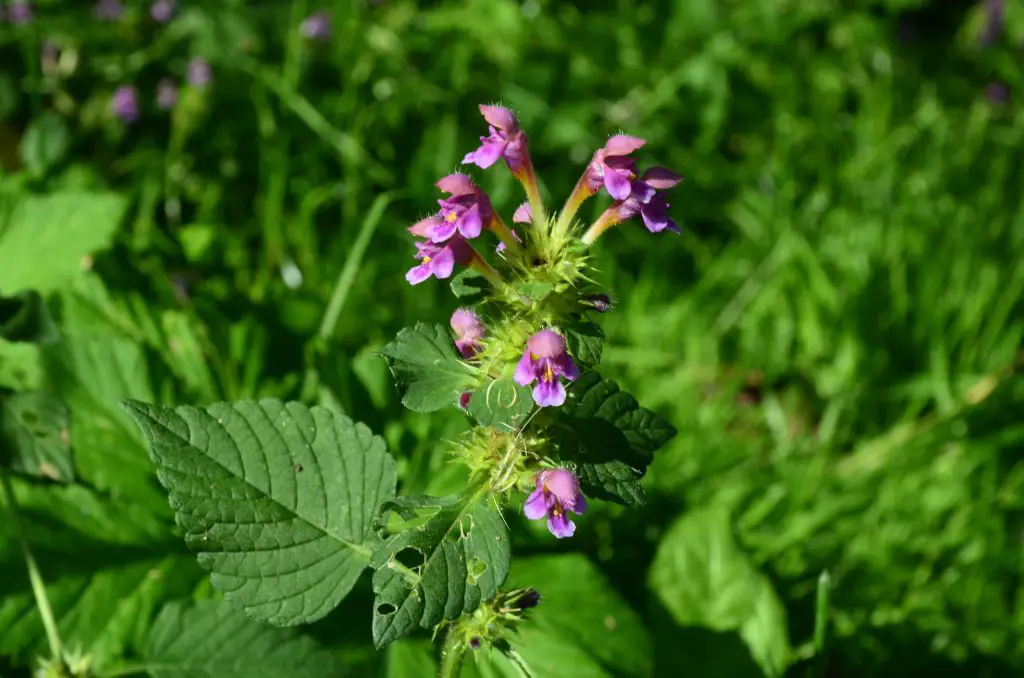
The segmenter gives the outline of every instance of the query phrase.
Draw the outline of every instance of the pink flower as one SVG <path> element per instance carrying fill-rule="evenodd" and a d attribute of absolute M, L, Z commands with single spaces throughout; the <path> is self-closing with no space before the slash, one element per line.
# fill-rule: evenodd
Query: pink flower
<path fill-rule="evenodd" d="M 536 333 L 527 341 L 527 345 L 514 373 L 514 380 L 519 384 L 525 386 L 537 381 L 532 396 L 539 407 L 561 406 L 566 398 L 566 391 L 558 377 L 563 377 L 569 381 L 575 381 L 579 376 L 579 369 L 567 353 L 565 339 L 551 329 L 545 329 Z"/>
<path fill-rule="evenodd" d="M 457 337 L 455 345 L 465 359 L 475 355 L 481 348 L 480 341 L 484 336 L 486 329 L 476 314 L 468 308 L 457 308 L 450 318 L 450 325 Z"/>
<path fill-rule="evenodd" d="M 566 517 L 566 510 L 581 515 L 587 510 L 587 502 L 581 491 L 577 480 L 573 473 L 567 469 L 557 468 L 540 472 L 537 477 L 535 491 L 529 496 L 524 505 L 524 513 L 531 521 L 546 518 L 549 531 L 557 538 L 571 537 L 575 531 L 575 523 Z"/>

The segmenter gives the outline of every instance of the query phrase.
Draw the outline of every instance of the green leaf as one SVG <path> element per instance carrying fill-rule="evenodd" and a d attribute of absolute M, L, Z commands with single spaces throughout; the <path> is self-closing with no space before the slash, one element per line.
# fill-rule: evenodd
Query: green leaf
<path fill-rule="evenodd" d="M 386 452 L 383 441 L 364 426 L 322 408 L 267 399 L 258 402 L 220 403 L 202 409 L 191 407 L 168 408 L 131 401 L 122 403 L 149 439 L 151 455 L 189 546 L 199 552 L 199 565 L 212 573 L 212 583 L 226 592 L 226 599 L 252 616 L 281 626 L 313 621 L 326 615 L 346 596 L 369 561 L 374 541 L 371 525 L 380 503 L 393 497 L 396 479 L 394 459 Z"/>
<path fill-rule="evenodd" d="M 534 301 L 541 301 L 555 290 L 554 284 L 546 282 L 521 282 L 513 286 L 516 291 Z"/>
<path fill-rule="evenodd" d="M 58 340 L 58 331 L 39 293 L 34 291 L 25 291 L 14 297 L 0 297 L 0 338 L 13 342 L 49 343 Z"/>
<path fill-rule="evenodd" d="M 568 352 L 581 367 L 595 367 L 600 363 L 605 336 L 601 328 L 593 322 L 587 321 L 578 324 L 562 328 L 565 335 Z"/>
<path fill-rule="evenodd" d="M 379 648 L 409 633 L 417 627 L 431 629 L 444 619 L 454 619 L 494 596 L 508 574 L 510 556 L 509 533 L 500 513 L 487 497 L 476 494 L 470 497 L 424 498 L 404 497 L 383 507 L 382 511 L 393 510 L 410 522 L 403 530 L 389 537 L 374 554 L 371 564 L 376 570 L 373 577 L 374 602 L 373 635 L 375 645 Z"/>
<path fill-rule="evenodd" d="M 426 639 L 415 639 L 407 638 L 392 643 L 387 647 L 386 678 L 434 678 L 437 674 L 438 670 L 433 643 Z"/>
<path fill-rule="evenodd" d="M 756 569 L 734 541 L 727 513 L 716 509 L 705 509 L 688 513 L 673 524 L 662 539 L 649 574 L 648 585 L 680 625 L 704 627 L 719 631 L 737 631 L 749 648 L 752 656 L 768 677 L 781 676 L 788 665 L 789 649 L 785 611 L 768 578 Z"/>
<path fill-rule="evenodd" d="M 519 626 L 519 634 L 511 639 L 511 645 L 522 657 L 536 676 L 567 675 L 567 667 L 571 667 L 571 676 L 583 678 L 609 678 L 620 675 L 640 678 L 653 675 L 653 651 L 651 638 L 641 619 L 619 595 L 595 566 L 582 555 L 572 554 L 516 559 L 509 583 L 514 586 L 534 586 L 541 592 L 541 603 L 529 612 L 527 621 Z M 494 663 L 507 664 L 508 660 L 500 659 Z"/>
<path fill-rule="evenodd" d="M 468 406 L 468 413 L 480 425 L 492 427 L 507 431 L 517 431 L 535 408 L 530 388 L 518 385 L 510 377 L 489 381 L 472 393 Z"/>
<path fill-rule="evenodd" d="M 456 297 L 460 299 L 460 303 L 464 305 L 473 304 L 481 300 L 487 292 L 489 285 L 484 277 L 474 269 L 466 268 L 452 278 L 450 285 L 451 290 Z"/>
<path fill-rule="evenodd" d="M 66 193 L 21 197 L 5 227 L 0 227 L 0 288 L 7 293 L 14 293 L 33 288 L 43 294 L 56 290 L 83 271 L 84 258 L 108 247 L 124 215 L 127 204 L 123 197 L 110 193 Z"/>
<path fill-rule="evenodd" d="M 320 647 L 314 640 L 291 629 L 274 628 L 248 618 L 224 603 L 214 600 L 201 600 L 193 602 L 173 602 L 163 608 L 153 626 L 144 662 L 148 672 L 154 678 L 271 678 L 334 678 L 345 674 L 345 668 L 331 652 Z"/>
<path fill-rule="evenodd" d="M 584 491 L 593 496 L 635 506 L 643 503 L 643 489 L 640 481 L 653 459 L 654 452 L 672 438 L 677 431 L 658 415 L 639 406 L 634 397 L 621 391 L 616 383 L 602 377 L 597 372 L 588 372 L 568 387 L 567 402 L 558 412 L 556 434 L 564 460 L 574 462 Z"/>
<path fill-rule="evenodd" d="M 394 341 L 383 348 L 381 352 L 387 361 L 401 393 L 403 404 L 411 410 L 424 413 L 438 410 L 455 404 L 460 394 L 474 383 L 474 373 L 471 367 L 459 359 L 455 351 L 454 343 L 447 329 L 439 324 L 418 323 L 415 327 L 401 330 Z"/>
<path fill-rule="evenodd" d="M 54 111 L 47 110 L 31 121 L 22 138 L 20 152 L 22 163 L 27 170 L 37 176 L 41 176 L 64 158 L 70 141 L 70 135 L 64 119 Z"/>
<path fill-rule="evenodd" d="M 7 462 L 13 470 L 33 476 L 44 477 L 60 482 L 71 482 L 74 478 L 74 467 L 69 443 L 68 410 L 65 404 L 57 398 L 41 392 L 24 392 L 10 395 L 0 400 L 0 452 L 6 451 Z"/>

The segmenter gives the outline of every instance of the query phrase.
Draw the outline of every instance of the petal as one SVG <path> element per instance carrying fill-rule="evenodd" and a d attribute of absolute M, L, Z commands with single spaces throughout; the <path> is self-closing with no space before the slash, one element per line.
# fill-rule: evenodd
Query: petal
<path fill-rule="evenodd" d="M 526 349 L 517 365 L 514 375 L 514 381 L 519 384 L 524 386 L 533 382 L 537 377 L 530 357 L 529 350 Z"/>
<path fill-rule="evenodd" d="M 515 211 L 512 218 L 514 223 L 530 223 L 532 220 L 532 212 L 528 201 L 518 206 Z"/>
<path fill-rule="evenodd" d="M 430 264 L 421 264 L 410 269 L 406 274 L 406 279 L 411 285 L 416 285 L 424 281 L 431 276 L 431 271 Z"/>
<path fill-rule="evenodd" d="M 656 195 L 656 191 L 653 186 L 643 181 L 631 181 L 631 195 L 630 197 L 641 203 L 646 204 Z"/>
<path fill-rule="evenodd" d="M 579 368 L 568 354 L 565 354 L 552 360 L 555 366 L 555 371 L 570 381 L 574 381 L 578 379 L 580 374 Z"/>
<path fill-rule="evenodd" d="M 508 109 L 500 106 L 480 105 L 479 109 L 482 115 L 489 125 L 492 125 L 511 135 L 518 130 L 518 121 L 514 114 Z"/>
<path fill-rule="evenodd" d="M 528 497 L 523 507 L 524 513 L 527 518 L 533 520 L 541 519 L 547 515 L 549 509 L 548 500 L 545 495 L 543 488 L 538 488 Z"/>
<path fill-rule="evenodd" d="M 557 515 L 552 514 L 549 518 L 547 523 L 549 531 L 557 538 L 567 538 L 573 536 L 575 529 L 575 523 L 568 519 L 566 515 L 564 513 Z"/>
<path fill-rule="evenodd" d="M 455 234 L 457 227 L 457 221 L 449 221 L 446 219 L 439 219 L 436 224 L 430 227 L 428 234 L 431 241 L 435 243 L 439 243 L 447 241 Z"/>
<path fill-rule="evenodd" d="M 566 346 L 564 338 L 556 332 L 550 329 L 544 329 L 531 336 L 527 342 L 527 349 L 535 356 L 539 358 L 552 358 L 565 354 Z"/>
<path fill-rule="evenodd" d="M 475 194 L 479 190 L 467 175 L 460 173 L 453 173 L 442 178 L 434 185 L 443 192 L 451 194 L 452 197 L 456 197 Z"/>
<path fill-rule="evenodd" d="M 481 139 L 482 144 L 477 150 L 465 156 L 463 160 L 463 164 L 474 164 L 483 169 L 487 169 L 498 161 L 502 157 L 506 143 L 503 141 L 497 141 L 483 136 Z"/>
<path fill-rule="evenodd" d="M 657 189 L 662 190 L 671 188 L 683 181 L 683 177 L 663 167 L 652 167 L 644 172 L 641 178 L 642 181 Z"/>
<path fill-rule="evenodd" d="M 440 279 L 445 279 L 451 276 L 455 263 L 455 255 L 450 247 L 445 247 L 438 252 L 431 260 L 429 265 L 434 276 Z"/>
<path fill-rule="evenodd" d="M 588 503 L 585 497 L 581 494 L 577 494 L 573 501 L 564 504 L 567 509 L 577 514 L 581 515 L 585 513 L 588 508 Z"/>
<path fill-rule="evenodd" d="M 630 196 L 631 192 L 631 183 L 628 172 L 619 170 L 609 170 L 605 172 L 604 183 L 609 194 L 616 200 L 624 200 Z"/>
<path fill-rule="evenodd" d="M 604 147 L 607 156 L 619 156 L 628 155 L 646 145 L 646 140 L 640 138 L 627 135 L 614 135 L 606 143 Z"/>
<path fill-rule="evenodd" d="M 557 380 L 549 381 L 540 380 L 533 390 L 533 397 L 538 406 L 543 407 L 555 407 L 560 406 L 565 402 L 566 396 L 566 391 L 563 385 Z"/>
<path fill-rule="evenodd" d="M 478 204 L 474 204 L 464 212 L 458 220 L 458 230 L 465 238 L 469 239 L 474 238 L 480 235 L 482 228 L 481 210 Z"/>
<path fill-rule="evenodd" d="M 646 205 L 642 205 L 640 210 L 643 221 L 648 230 L 653 233 L 657 233 L 663 231 L 668 225 L 670 220 L 667 213 L 667 204 L 659 200 L 653 200 Z"/>
<path fill-rule="evenodd" d="M 427 237 L 432 227 L 441 222 L 441 220 L 436 215 L 432 215 L 417 222 L 413 225 L 407 228 L 408 232 L 416 236 L 423 237 Z"/>

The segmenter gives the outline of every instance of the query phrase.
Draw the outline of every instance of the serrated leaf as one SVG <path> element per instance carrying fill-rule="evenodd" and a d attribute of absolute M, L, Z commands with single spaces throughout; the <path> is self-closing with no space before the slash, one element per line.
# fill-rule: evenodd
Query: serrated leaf
<path fill-rule="evenodd" d="M 757 570 L 735 542 L 727 514 L 717 508 L 689 512 L 671 526 L 661 541 L 648 577 L 649 586 L 677 622 L 683 626 L 699 626 L 721 631 L 737 631 L 747 644 L 754 659 L 768 676 L 781 676 L 788 665 L 789 650 L 785 611 L 768 578 Z"/>
<path fill-rule="evenodd" d="M 170 502 L 190 548 L 199 552 L 199 564 L 212 573 L 212 584 L 226 592 L 226 599 L 252 616 L 282 626 L 314 621 L 326 615 L 346 596 L 369 561 L 374 541 L 371 525 L 379 505 L 395 495 L 395 461 L 386 451 L 383 441 L 364 426 L 323 408 L 268 399 L 257 402 L 221 403 L 202 409 L 191 407 L 167 408 L 128 400 L 123 404 L 147 437 L 159 479 L 170 493 Z"/>
<path fill-rule="evenodd" d="M 60 482 L 71 482 L 74 478 L 74 466 L 69 445 L 68 410 L 65 404 L 57 398 L 41 392 L 14 393 L 0 400 L 0 454 L 0 461 L 7 457 L 6 463 L 15 471 Z"/>
<path fill-rule="evenodd" d="M 676 430 L 658 415 L 640 406 L 634 397 L 621 391 L 616 383 L 590 371 L 568 387 L 566 404 L 557 413 L 559 439 L 565 446 L 564 454 L 567 461 L 574 461 L 585 493 L 633 506 L 643 503 L 643 492 L 640 480 L 651 462 L 655 451 L 674 437 Z M 612 424 L 628 443 L 628 448 L 619 444 L 601 444 L 601 430 L 615 443 L 620 440 L 601 420 Z M 573 435 L 567 436 L 565 431 L 571 431 Z"/>
<path fill-rule="evenodd" d="M 530 388 L 518 385 L 510 377 L 490 381 L 473 392 L 467 408 L 468 413 L 480 425 L 493 427 L 505 431 L 517 431 L 534 409 L 534 402 Z"/>
<path fill-rule="evenodd" d="M 486 496 L 475 495 L 471 497 L 404 499 L 395 505 L 385 505 L 384 510 L 397 510 L 405 519 L 416 521 L 387 539 L 374 554 L 371 564 L 375 569 L 373 580 L 374 600 L 373 633 L 374 643 L 379 648 L 409 633 L 417 627 L 432 628 L 445 619 L 454 619 L 494 596 L 508 574 L 510 555 L 508 530 L 499 511 Z M 423 512 L 430 517 L 422 521 Z"/>
<path fill-rule="evenodd" d="M 562 328 L 566 339 L 567 349 L 569 353 L 581 367 L 595 367 L 600 363 L 605 336 L 601 328 L 593 322 L 586 321 L 578 324 Z"/>
<path fill-rule="evenodd" d="M 646 677 L 654 673 L 652 640 L 640 617 L 618 594 L 594 564 L 581 554 L 517 558 L 510 579 L 510 586 L 535 586 L 541 594 L 540 604 L 529 611 L 527 621 L 519 626 L 519 633 L 509 641 L 537 677 L 563 675 L 570 666 L 569 674 L 583 678 L 610 678 L 614 676 Z M 496 664 L 509 664 L 506 659 L 496 659 Z"/>
<path fill-rule="evenodd" d="M 59 288 L 72 278 L 83 272 L 83 259 L 109 246 L 128 206 L 123 196 L 110 193 L 85 193 L 67 192 L 47 195 L 34 195 L 22 197 L 16 206 L 5 229 L 0 227 L 0 289 L 9 294 L 32 288 L 43 294 Z"/>
<path fill-rule="evenodd" d="M 424 413 L 438 410 L 455 404 L 458 398 L 474 381 L 473 369 L 457 357 L 453 341 L 447 329 L 439 324 L 418 323 L 415 327 L 401 330 L 394 341 L 383 348 L 381 353 L 386 359 L 402 395 L 402 403 L 411 410 Z"/>
<path fill-rule="evenodd" d="M 481 300 L 485 295 L 489 288 L 489 284 L 481 274 L 475 270 L 470 268 L 466 268 L 452 278 L 450 285 L 452 293 L 458 298 L 462 304 L 473 304 Z"/>
<path fill-rule="evenodd" d="M 240 612 L 217 600 L 201 600 L 193 602 L 173 602 L 164 607 L 153 626 L 144 662 L 150 676 L 154 678 L 272 678 L 334 678 L 345 674 L 345 668 L 331 652 L 320 647 L 314 640 L 291 629 L 275 628 L 250 619 Z"/>
<path fill-rule="evenodd" d="M 57 329 L 40 295 L 34 291 L 25 291 L 13 297 L 0 297 L 0 338 L 13 342 L 49 343 L 58 339 Z"/>

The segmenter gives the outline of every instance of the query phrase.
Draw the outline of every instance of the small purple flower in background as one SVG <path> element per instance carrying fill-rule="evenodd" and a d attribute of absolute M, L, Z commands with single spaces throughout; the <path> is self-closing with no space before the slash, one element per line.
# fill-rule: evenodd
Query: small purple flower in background
<path fill-rule="evenodd" d="M 432 276 L 442 280 L 450 277 L 456 264 L 466 264 L 472 260 L 473 253 L 471 248 L 461 236 L 455 236 L 442 246 L 429 242 L 416 242 L 417 252 L 414 259 L 421 260 L 420 264 L 409 270 L 406 275 L 407 281 L 413 285 L 419 284 Z"/>
<path fill-rule="evenodd" d="M 636 161 L 628 156 L 646 144 L 646 140 L 626 135 L 615 135 L 608 140 L 603 148 L 596 151 L 586 171 L 585 182 L 591 193 L 596 193 L 603 186 L 615 200 L 624 200 L 629 197 L 632 189 L 632 183 L 636 176 Z"/>
<path fill-rule="evenodd" d="M 126 85 L 118 88 L 114 93 L 111 99 L 111 109 L 114 114 L 125 122 L 133 123 L 139 118 L 139 111 L 137 91 L 133 86 Z"/>
<path fill-rule="evenodd" d="M 11 23 L 18 25 L 23 25 L 29 23 L 33 17 L 33 13 L 31 5 L 27 0 L 16 0 L 9 5 L 8 17 Z"/>
<path fill-rule="evenodd" d="M 526 138 L 520 129 L 516 117 L 506 108 L 498 106 L 479 105 L 479 109 L 489 126 L 489 136 L 480 138 L 481 146 L 464 157 L 462 164 L 474 164 L 483 169 L 487 169 L 503 157 L 510 169 L 515 175 L 528 166 L 528 158 L 526 154 Z"/>
<path fill-rule="evenodd" d="M 150 6 L 150 16 L 159 23 L 166 23 L 172 18 L 176 4 L 174 0 L 158 0 Z"/>
<path fill-rule="evenodd" d="M 178 87 L 174 80 L 170 78 L 164 78 L 158 82 L 156 99 L 158 108 L 162 110 L 168 110 L 174 107 L 178 99 Z"/>
<path fill-rule="evenodd" d="M 93 9 L 93 15 L 96 20 L 101 21 L 116 21 L 122 17 L 124 10 L 123 3 L 119 0 L 98 0 Z"/>
<path fill-rule="evenodd" d="M 575 531 L 575 524 L 566 515 L 566 510 L 581 515 L 587 510 L 587 502 L 581 491 L 577 479 L 570 470 L 558 468 L 540 472 L 537 477 L 535 491 L 529 496 L 524 505 L 524 513 L 528 519 L 537 520 L 547 517 L 547 525 L 550 532 L 557 538 L 571 537 Z"/>
<path fill-rule="evenodd" d="M 484 336 L 486 329 L 477 315 L 467 308 L 458 308 L 453 313 L 450 320 L 450 325 L 457 337 L 455 345 L 464 358 L 471 358 L 481 349 L 480 341 Z"/>
<path fill-rule="evenodd" d="M 514 381 L 523 386 L 538 382 L 533 391 L 533 398 L 539 407 L 558 406 L 563 404 L 566 398 L 566 391 L 558 377 L 563 377 L 569 381 L 575 381 L 579 376 L 579 369 L 567 353 L 565 340 L 562 336 L 550 329 L 545 329 L 536 333 L 527 341 L 527 345 L 514 373 Z"/>
<path fill-rule="evenodd" d="M 983 45 L 991 45 L 997 42 L 1002 31 L 1004 20 L 1004 0 L 986 0 L 984 6 L 986 17 L 986 21 L 980 40 Z"/>
<path fill-rule="evenodd" d="M 307 18 L 300 24 L 300 32 L 305 38 L 318 41 L 325 42 L 329 40 L 331 36 L 331 18 L 329 12 L 325 11 L 318 11 Z"/>
<path fill-rule="evenodd" d="M 992 82 L 987 85 L 985 89 L 986 96 L 991 103 L 999 105 L 1004 104 L 1009 100 L 1009 88 L 1005 83 L 999 82 Z"/>
<path fill-rule="evenodd" d="M 209 84 L 212 78 L 212 70 L 208 62 L 201 57 L 195 57 L 190 60 L 187 67 L 186 79 L 189 85 L 196 87 L 204 87 Z"/>

